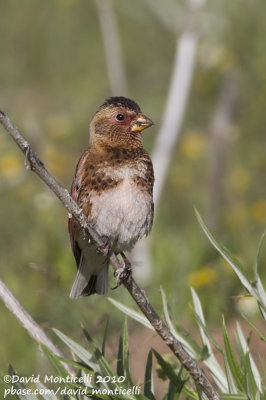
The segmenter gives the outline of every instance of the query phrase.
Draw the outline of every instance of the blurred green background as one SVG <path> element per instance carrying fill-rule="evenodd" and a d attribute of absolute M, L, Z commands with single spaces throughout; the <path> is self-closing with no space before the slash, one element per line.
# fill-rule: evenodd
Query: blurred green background
<path fill-rule="evenodd" d="M 223 145 L 223 162 L 220 166 L 219 205 L 212 216 L 218 237 L 239 257 L 251 275 L 259 239 L 266 226 L 266 156 L 266 112 L 266 4 L 264 0 L 236 0 L 230 2 L 215 0 L 206 2 L 199 21 L 200 36 L 196 67 L 180 140 L 176 146 L 151 237 L 152 271 L 148 280 L 141 284 L 155 307 L 161 312 L 160 285 L 164 288 L 168 296 L 173 313 L 179 316 L 178 322 L 189 325 L 193 317 L 189 306 L 190 296 L 188 285 L 192 285 L 199 293 L 208 319 L 212 326 L 220 326 L 222 313 L 229 318 L 235 318 L 243 306 L 237 296 L 243 293 L 237 278 L 207 242 L 196 220 L 193 205 L 208 219 L 211 200 L 210 176 L 213 165 L 213 121 L 221 100 L 221 94 L 228 76 L 233 77 L 231 83 L 237 86 L 237 99 Z M 77 161 L 87 145 L 90 119 L 100 104 L 111 95 L 103 44 L 97 9 L 93 1 L 77 0 L 10 0 L 2 1 L 0 19 L 0 108 L 4 110 L 29 140 L 51 173 L 55 175 L 58 181 L 69 189 Z M 68 297 L 76 271 L 67 231 L 66 211 L 55 197 L 35 175 L 25 169 L 23 156 L 1 127 L 0 142 L 0 259 L 1 277 L 19 300 L 43 328 L 52 336 L 51 327 L 56 327 L 72 337 L 79 338 L 81 320 L 92 335 L 102 335 L 106 318 L 110 317 L 111 330 L 113 334 L 122 327 L 123 316 L 103 297 L 92 297 L 72 302 Z M 153 119 L 156 125 L 144 134 L 145 147 L 152 153 L 154 141 L 162 120 L 173 64 L 177 34 L 182 32 L 185 21 L 186 3 L 181 1 L 114 0 L 114 8 L 117 19 L 130 97 L 139 103 L 145 113 Z M 25 374 L 32 374 L 41 362 L 35 343 L 0 302 L 0 370 L 6 370 L 9 363 Z M 132 301 L 123 287 L 109 294 L 123 303 L 132 305 Z M 261 258 L 261 270 L 265 277 L 265 248 Z M 252 312 L 257 313 L 252 305 L 244 305 Z"/>

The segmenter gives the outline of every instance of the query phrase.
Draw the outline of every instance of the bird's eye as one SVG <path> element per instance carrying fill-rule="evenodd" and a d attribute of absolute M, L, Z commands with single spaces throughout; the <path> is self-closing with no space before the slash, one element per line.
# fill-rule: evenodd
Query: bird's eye
<path fill-rule="evenodd" d="M 126 117 L 122 114 L 118 114 L 117 113 L 116 118 L 118 121 L 123 121 L 125 118 Z"/>

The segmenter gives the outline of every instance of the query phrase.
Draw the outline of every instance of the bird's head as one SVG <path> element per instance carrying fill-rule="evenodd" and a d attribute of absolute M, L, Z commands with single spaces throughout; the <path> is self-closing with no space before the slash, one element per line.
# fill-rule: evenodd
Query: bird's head
<path fill-rule="evenodd" d="M 133 101 L 124 97 L 111 97 L 106 100 L 93 117 L 91 124 L 90 141 L 92 145 L 118 147 L 138 147 L 142 145 L 141 131 L 153 125 L 152 121 L 142 113 L 140 107 Z"/>

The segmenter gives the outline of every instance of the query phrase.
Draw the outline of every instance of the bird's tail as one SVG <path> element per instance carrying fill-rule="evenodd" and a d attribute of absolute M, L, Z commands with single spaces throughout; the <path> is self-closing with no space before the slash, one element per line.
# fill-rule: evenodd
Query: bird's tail
<path fill-rule="evenodd" d="M 75 280 L 72 287 L 70 294 L 70 298 L 74 299 L 91 295 L 95 293 L 102 295 L 108 292 L 108 264 L 103 264 L 103 257 L 95 254 L 97 258 L 96 260 L 90 259 L 89 263 L 86 257 L 82 253 L 81 255 L 79 265 Z"/>

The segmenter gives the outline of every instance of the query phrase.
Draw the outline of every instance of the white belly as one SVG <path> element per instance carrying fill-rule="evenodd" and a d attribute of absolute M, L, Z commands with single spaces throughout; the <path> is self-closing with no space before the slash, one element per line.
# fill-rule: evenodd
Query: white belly
<path fill-rule="evenodd" d="M 99 195 L 91 193 L 91 217 L 90 219 L 98 233 L 102 236 L 107 236 L 114 246 L 114 250 L 118 252 L 131 249 L 138 240 L 150 232 L 152 223 L 152 199 L 149 194 L 140 190 L 134 182 L 129 178 L 127 178 L 115 188 L 103 192 Z"/>

